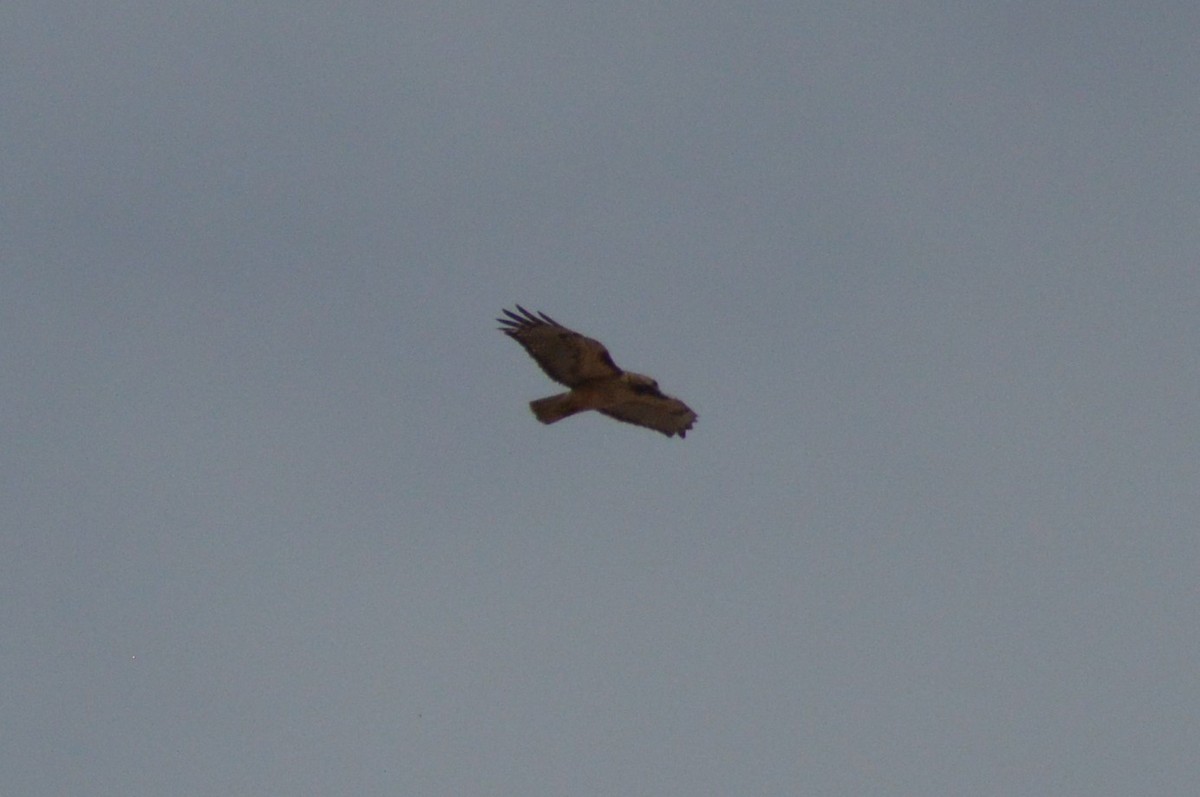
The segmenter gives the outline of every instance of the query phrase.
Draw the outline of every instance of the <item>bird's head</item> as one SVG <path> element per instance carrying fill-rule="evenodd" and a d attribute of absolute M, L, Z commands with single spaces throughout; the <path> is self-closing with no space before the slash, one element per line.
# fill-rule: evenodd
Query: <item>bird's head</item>
<path fill-rule="evenodd" d="M 661 395 L 658 384 L 655 380 L 647 376 L 630 372 L 625 372 L 622 376 L 622 378 L 634 392 L 648 394 Z"/>

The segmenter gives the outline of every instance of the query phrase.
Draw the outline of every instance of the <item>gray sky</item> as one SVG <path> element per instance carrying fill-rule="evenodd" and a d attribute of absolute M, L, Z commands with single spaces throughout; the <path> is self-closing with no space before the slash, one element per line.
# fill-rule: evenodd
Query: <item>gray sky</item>
<path fill-rule="evenodd" d="M 453 2 L 369 3 L 11 2 L 0 10 L 2 525 L 0 529 L 0 793 L 7 795 L 906 795 L 1180 795 L 1200 781 L 1200 409 L 1200 8 L 1195 3 Z M 492 319 L 517 300 L 605 342 L 620 365 L 652 375 L 701 414 L 685 442 L 589 415 L 543 428 L 526 403 L 556 390 Z"/>

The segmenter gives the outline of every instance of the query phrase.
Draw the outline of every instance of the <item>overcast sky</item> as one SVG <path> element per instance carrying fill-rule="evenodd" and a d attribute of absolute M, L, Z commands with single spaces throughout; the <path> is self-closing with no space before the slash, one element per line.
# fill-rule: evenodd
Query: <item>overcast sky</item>
<path fill-rule="evenodd" d="M 5 797 L 275 795 L 825 795 L 1179 797 L 1200 779 L 1200 5 L 1178 2 L 351 2 L 8 1 L 0 9 L 0 502 L 0 791 Z M 684 441 L 589 414 L 542 427 L 526 404 L 557 389 L 493 321 L 516 301 L 605 342 L 619 365 L 651 375 L 701 416 Z"/>

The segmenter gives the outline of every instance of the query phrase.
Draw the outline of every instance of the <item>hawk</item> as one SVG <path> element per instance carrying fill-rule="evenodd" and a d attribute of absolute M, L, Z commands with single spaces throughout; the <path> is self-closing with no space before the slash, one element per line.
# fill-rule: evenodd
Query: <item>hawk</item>
<path fill-rule="evenodd" d="M 550 424 L 585 410 L 595 410 L 617 420 L 655 430 L 669 437 L 676 435 L 684 439 L 698 415 L 680 400 L 662 393 L 654 379 L 620 369 L 601 343 L 565 327 L 544 313 L 534 314 L 517 304 L 517 313 L 504 309 L 505 318 L 496 319 L 501 325 L 500 330 L 520 344 L 551 379 L 570 388 L 567 392 L 532 401 L 530 407 L 539 421 Z"/>

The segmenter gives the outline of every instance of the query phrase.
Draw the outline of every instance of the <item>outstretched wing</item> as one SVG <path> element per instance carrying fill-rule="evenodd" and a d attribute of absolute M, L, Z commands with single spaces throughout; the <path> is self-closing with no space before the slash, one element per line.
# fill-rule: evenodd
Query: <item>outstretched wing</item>
<path fill-rule="evenodd" d="M 698 416 L 681 400 L 661 393 L 656 387 L 636 385 L 630 387 L 629 398 L 624 402 L 599 410 L 603 414 L 620 421 L 656 430 L 669 437 L 677 434 L 681 438 L 686 438 L 686 432 L 692 428 Z"/>
<path fill-rule="evenodd" d="M 517 304 L 518 314 L 506 309 L 502 312 L 508 317 L 496 319 L 503 325 L 500 330 L 521 344 L 547 375 L 553 380 L 569 387 L 575 387 L 590 380 L 616 377 L 622 373 L 602 344 L 565 327 L 543 313 L 534 314 Z"/>

